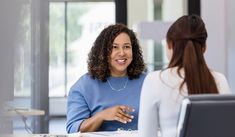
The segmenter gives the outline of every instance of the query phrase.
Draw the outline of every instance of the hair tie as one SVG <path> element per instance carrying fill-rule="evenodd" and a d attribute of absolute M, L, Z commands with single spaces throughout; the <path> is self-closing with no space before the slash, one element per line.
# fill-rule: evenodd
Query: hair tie
<path fill-rule="evenodd" d="M 189 36 L 182 39 L 194 41 L 195 39 L 191 36 Z"/>
<path fill-rule="evenodd" d="M 186 40 L 189 41 L 187 40 L 195 41 L 196 39 L 190 36 L 186 37 L 180 38 L 176 38 L 173 40 L 177 41 Z"/>

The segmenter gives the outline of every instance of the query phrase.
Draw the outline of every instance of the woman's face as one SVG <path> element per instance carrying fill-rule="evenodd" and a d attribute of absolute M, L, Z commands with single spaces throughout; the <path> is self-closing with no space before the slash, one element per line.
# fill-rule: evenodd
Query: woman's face
<path fill-rule="evenodd" d="M 126 75 L 127 73 L 127 68 L 130 64 L 131 63 L 133 58 L 132 49 L 132 44 L 129 36 L 125 33 L 121 33 L 113 40 L 112 50 L 109 61 L 110 63 L 110 71 L 112 76 L 117 77 L 121 77 Z"/>

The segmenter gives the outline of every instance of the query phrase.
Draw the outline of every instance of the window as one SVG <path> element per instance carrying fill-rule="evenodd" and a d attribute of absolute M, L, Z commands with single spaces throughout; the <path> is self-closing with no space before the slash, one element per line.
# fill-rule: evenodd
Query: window
<path fill-rule="evenodd" d="M 49 13 L 49 56 L 50 60 L 49 65 L 49 97 L 66 97 L 70 88 L 75 82 L 79 77 L 87 72 L 87 60 L 88 54 L 93 43 L 95 39 L 103 28 L 108 25 L 115 23 L 115 3 L 111 1 L 112 2 L 50 2 Z"/>
<path fill-rule="evenodd" d="M 162 22 L 160 23 L 155 23 L 159 25 L 157 28 L 163 24 L 166 23 L 172 22 L 184 14 L 186 14 L 186 0 L 177 0 L 173 2 L 174 1 L 168 0 L 154 0 L 154 5 L 153 12 L 154 20 L 157 21 Z M 148 71 L 152 71 L 157 70 L 164 68 L 165 68 L 169 61 L 168 60 L 166 56 L 165 49 L 166 51 L 166 43 L 164 39 L 160 40 L 154 40 L 150 39 L 152 40 L 145 40 L 148 46 L 147 47 L 147 51 L 146 60 Z M 158 30 L 153 30 L 154 26 L 150 31 L 160 31 Z M 150 36 L 154 38 L 158 37 L 159 36 L 154 35 L 156 36 Z M 166 34 L 160 34 L 163 35 L 164 35 L 164 38 Z M 169 28 L 163 28 L 167 30 Z M 162 30 L 161 33 L 164 33 Z M 153 23 L 154 24 L 149 24 L 151 25 L 155 24 Z"/>
<path fill-rule="evenodd" d="M 31 74 L 31 64 L 31 37 L 31 13 L 30 4 L 26 2 L 22 2 L 20 6 L 19 17 L 16 32 L 16 36 L 15 40 L 17 44 L 15 46 L 14 57 L 15 55 L 14 62 L 14 96 L 19 97 L 30 97 L 31 93 Z"/>

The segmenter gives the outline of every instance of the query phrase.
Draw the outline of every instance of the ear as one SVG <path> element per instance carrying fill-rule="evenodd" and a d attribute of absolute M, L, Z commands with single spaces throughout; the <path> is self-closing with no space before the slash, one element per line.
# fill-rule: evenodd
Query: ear
<path fill-rule="evenodd" d="M 170 51 L 173 47 L 173 42 L 169 40 L 167 42 L 167 47 Z"/>
<path fill-rule="evenodd" d="M 207 46 L 206 44 L 205 47 L 202 48 L 203 53 L 205 53 Z"/>
<path fill-rule="evenodd" d="M 173 42 L 168 40 L 167 43 L 166 54 L 169 61 L 171 60 L 173 53 Z"/>

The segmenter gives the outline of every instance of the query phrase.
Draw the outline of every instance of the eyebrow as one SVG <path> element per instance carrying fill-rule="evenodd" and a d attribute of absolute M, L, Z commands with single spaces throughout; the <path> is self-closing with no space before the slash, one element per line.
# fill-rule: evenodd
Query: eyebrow
<path fill-rule="evenodd" d="M 122 45 L 131 45 L 131 43 L 125 43 Z M 112 44 L 114 45 L 118 45 L 120 44 L 114 43 Z"/>

